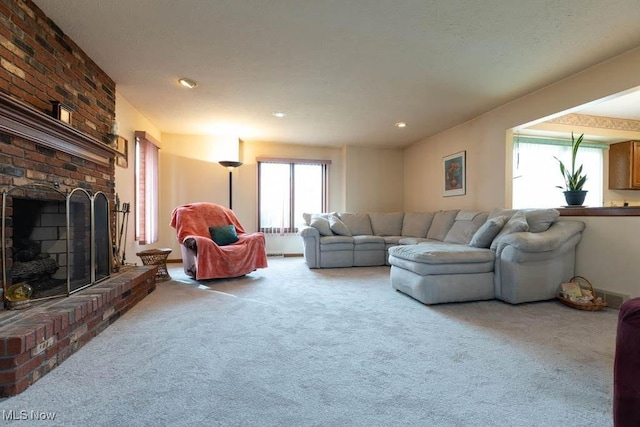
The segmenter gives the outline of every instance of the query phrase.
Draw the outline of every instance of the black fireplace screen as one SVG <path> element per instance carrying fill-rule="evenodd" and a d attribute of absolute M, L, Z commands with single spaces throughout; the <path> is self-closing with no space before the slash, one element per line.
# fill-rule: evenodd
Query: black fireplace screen
<path fill-rule="evenodd" d="M 65 194 L 54 187 L 38 185 L 17 186 L 2 193 L 2 274 L 5 299 L 18 286 L 22 289 L 27 288 L 32 293 L 29 299 L 34 300 L 67 296 L 109 277 L 111 269 L 111 250 L 109 202 L 107 196 L 101 192 L 93 194 L 79 187 Z"/>

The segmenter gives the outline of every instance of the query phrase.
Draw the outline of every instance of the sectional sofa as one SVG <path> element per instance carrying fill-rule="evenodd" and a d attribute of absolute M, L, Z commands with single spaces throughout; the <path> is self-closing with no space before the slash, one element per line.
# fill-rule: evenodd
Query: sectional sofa
<path fill-rule="evenodd" d="M 555 298 L 558 286 L 574 275 L 575 251 L 585 226 L 584 222 L 572 220 L 559 220 L 559 213 L 556 209 L 500 210 L 488 212 L 457 210 L 415 213 L 353 213 L 349 212 L 313 214 L 304 214 L 304 224 L 299 225 L 299 233 L 303 241 L 304 255 L 308 268 L 324 268 L 391 265 L 390 274 L 392 287 L 426 304 L 482 300 L 495 298 L 514 304 Z"/>

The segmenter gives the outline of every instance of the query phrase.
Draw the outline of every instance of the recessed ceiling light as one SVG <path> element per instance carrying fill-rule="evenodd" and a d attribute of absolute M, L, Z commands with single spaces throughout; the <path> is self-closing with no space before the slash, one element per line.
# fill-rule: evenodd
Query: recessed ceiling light
<path fill-rule="evenodd" d="M 277 118 L 284 118 L 286 115 L 286 113 L 282 112 L 273 112 L 272 115 Z"/>
<path fill-rule="evenodd" d="M 399 128 L 404 128 L 408 125 L 407 124 L 406 122 L 399 122 L 395 123 L 395 126 Z"/>
<path fill-rule="evenodd" d="M 196 81 L 188 78 L 180 78 L 178 81 L 181 85 L 187 88 L 191 89 L 195 88 L 198 84 Z"/>

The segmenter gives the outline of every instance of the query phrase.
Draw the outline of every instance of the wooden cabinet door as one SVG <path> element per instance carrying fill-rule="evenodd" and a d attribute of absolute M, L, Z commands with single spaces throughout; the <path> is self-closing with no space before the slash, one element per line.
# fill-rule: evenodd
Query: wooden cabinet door
<path fill-rule="evenodd" d="M 631 183 L 631 146 L 629 141 L 610 145 L 609 156 L 609 189 L 630 189 Z"/>
<path fill-rule="evenodd" d="M 635 189 L 640 189 L 640 142 L 634 141 L 631 148 L 632 153 L 631 154 L 631 187 Z"/>

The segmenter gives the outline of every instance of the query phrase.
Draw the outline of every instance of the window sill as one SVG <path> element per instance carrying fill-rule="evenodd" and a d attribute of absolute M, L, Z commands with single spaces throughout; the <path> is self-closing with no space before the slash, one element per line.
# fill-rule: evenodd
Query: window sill
<path fill-rule="evenodd" d="M 581 207 L 559 208 L 560 216 L 597 216 L 601 217 L 618 216 L 640 216 L 640 206 L 630 206 L 628 207 Z"/>

